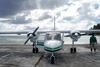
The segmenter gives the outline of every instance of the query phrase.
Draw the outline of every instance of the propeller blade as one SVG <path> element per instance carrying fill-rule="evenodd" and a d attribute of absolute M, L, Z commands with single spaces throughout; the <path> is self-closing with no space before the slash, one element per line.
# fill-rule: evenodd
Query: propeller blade
<path fill-rule="evenodd" d="M 29 37 L 30 35 L 30 33 L 26 35 Z"/>
<path fill-rule="evenodd" d="M 40 28 L 38 27 L 33 31 L 32 35 L 35 36 L 35 32 Z"/>
<path fill-rule="evenodd" d="M 29 40 L 31 37 L 30 37 L 25 41 L 24 45 L 26 45 L 26 44 Z"/>

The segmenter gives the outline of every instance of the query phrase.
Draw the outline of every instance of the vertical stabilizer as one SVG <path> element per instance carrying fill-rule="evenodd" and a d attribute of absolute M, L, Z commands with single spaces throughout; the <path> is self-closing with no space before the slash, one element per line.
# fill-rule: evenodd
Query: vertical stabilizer
<path fill-rule="evenodd" d="M 54 32 L 55 30 L 55 15 L 54 17 Z"/>

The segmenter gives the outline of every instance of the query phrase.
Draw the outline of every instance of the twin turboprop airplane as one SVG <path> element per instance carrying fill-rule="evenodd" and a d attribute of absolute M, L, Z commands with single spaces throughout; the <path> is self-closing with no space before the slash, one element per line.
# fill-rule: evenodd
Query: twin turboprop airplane
<path fill-rule="evenodd" d="M 58 51 L 62 50 L 63 44 L 64 46 L 64 42 L 63 38 L 66 37 L 70 37 L 72 40 L 72 47 L 70 49 L 71 54 L 72 53 L 76 53 L 76 49 L 74 45 L 74 42 L 78 40 L 81 36 L 86 35 L 88 35 L 92 33 L 100 33 L 100 30 L 86 30 L 72 31 L 54 31 L 56 30 L 52 31 L 36 31 L 40 28 L 38 26 L 32 33 L 26 32 L 0 32 L 0 34 L 27 34 L 28 39 L 25 41 L 24 45 L 26 45 L 29 40 L 33 43 L 33 48 L 32 52 L 34 53 L 38 53 L 39 49 L 38 49 L 40 46 L 44 48 L 43 49 L 47 52 L 50 52 L 51 53 L 50 60 L 51 64 L 54 64 L 55 60 L 55 58 L 54 53 Z M 43 33 L 44 36 L 44 40 L 38 40 L 38 39 Z M 63 35 L 66 34 L 67 33 L 67 35 Z"/>

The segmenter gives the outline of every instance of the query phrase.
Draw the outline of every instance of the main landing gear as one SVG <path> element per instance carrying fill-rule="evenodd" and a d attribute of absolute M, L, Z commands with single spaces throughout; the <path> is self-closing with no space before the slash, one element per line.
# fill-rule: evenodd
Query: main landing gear
<path fill-rule="evenodd" d="M 76 48 L 70 48 L 70 52 L 72 53 L 76 53 Z"/>
<path fill-rule="evenodd" d="M 72 48 L 70 48 L 70 52 L 72 53 L 76 53 L 76 48 L 74 46 L 74 40 L 72 40 Z"/>
<path fill-rule="evenodd" d="M 33 47 L 32 52 L 34 53 L 38 53 L 39 51 L 39 50 L 35 45 L 35 43 L 33 43 Z"/>
<path fill-rule="evenodd" d="M 38 48 L 34 48 L 34 46 L 32 52 L 34 53 L 38 53 Z"/>

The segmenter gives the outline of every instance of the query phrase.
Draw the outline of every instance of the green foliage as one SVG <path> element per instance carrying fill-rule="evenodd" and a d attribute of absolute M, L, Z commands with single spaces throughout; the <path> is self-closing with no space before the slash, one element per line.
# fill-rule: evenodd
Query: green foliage
<path fill-rule="evenodd" d="M 96 24 L 98 25 L 94 25 L 93 28 L 90 29 L 100 29 L 100 24 Z"/>
<path fill-rule="evenodd" d="M 91 30 L 98 29 L 100 29 L 100 23 L 99 24 L 92 26 L 94 27 L 89 29 Z M 96 33 L 96 35 L 100 35 L 100 33 Z"/>

